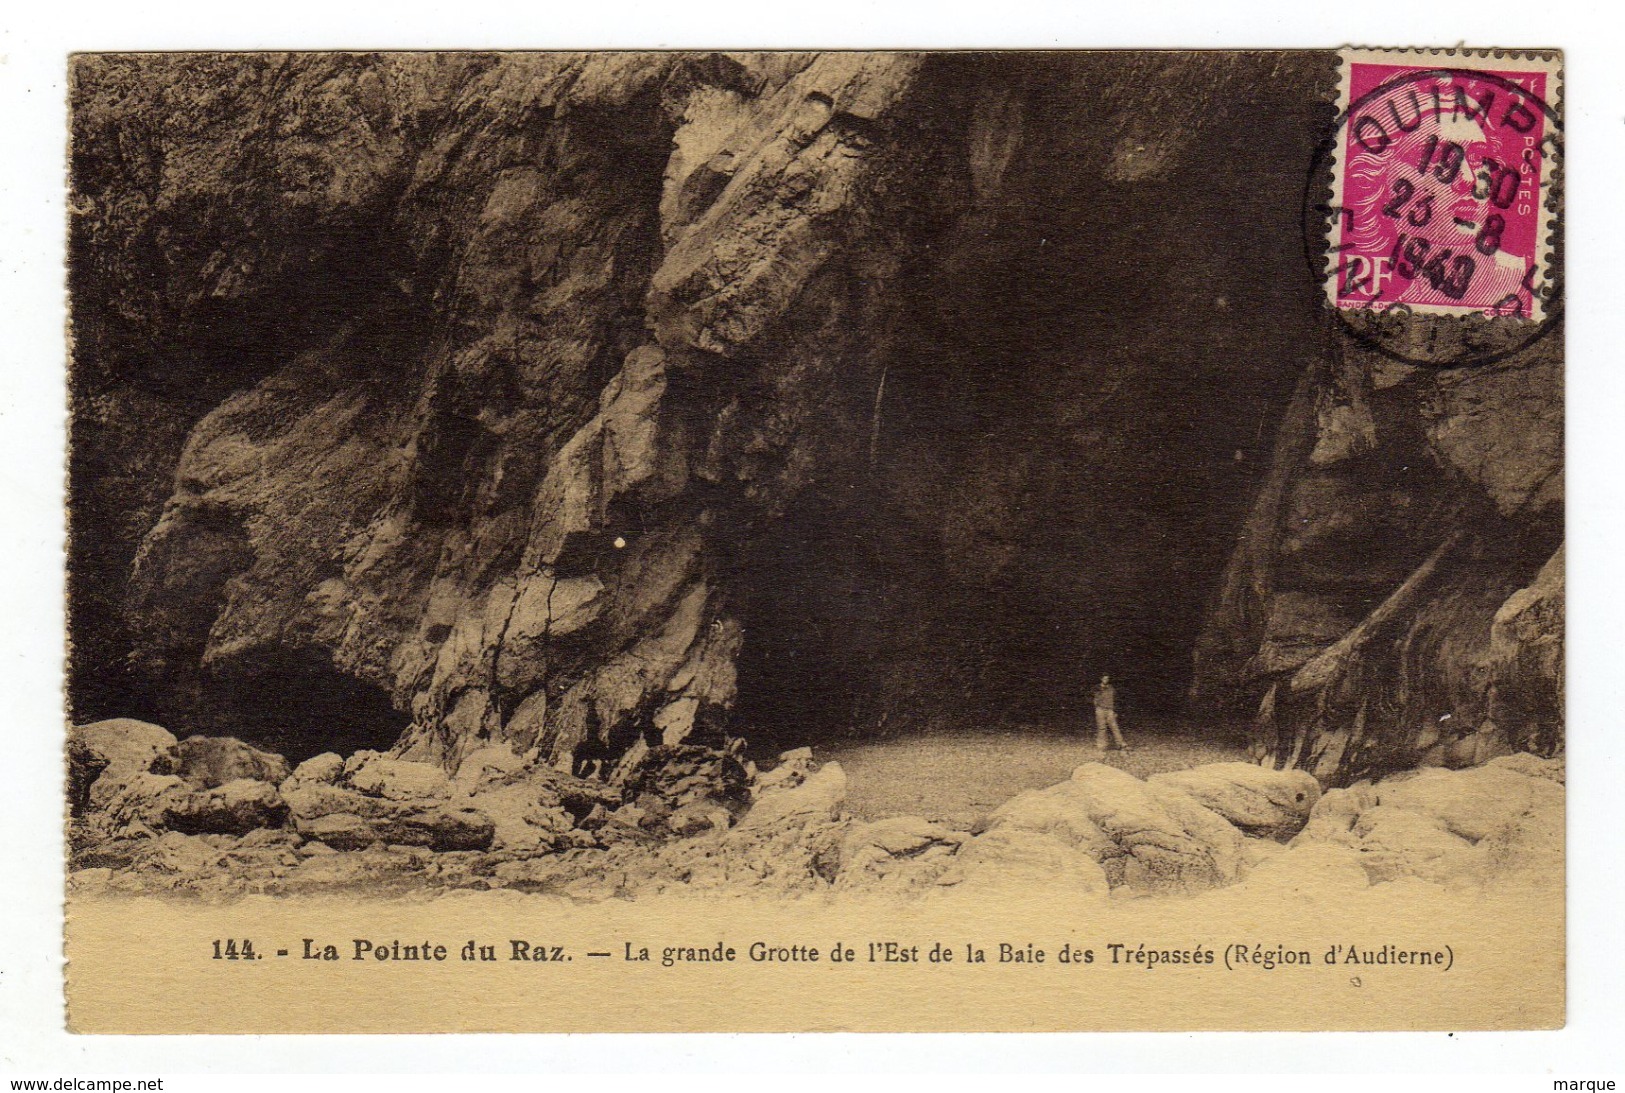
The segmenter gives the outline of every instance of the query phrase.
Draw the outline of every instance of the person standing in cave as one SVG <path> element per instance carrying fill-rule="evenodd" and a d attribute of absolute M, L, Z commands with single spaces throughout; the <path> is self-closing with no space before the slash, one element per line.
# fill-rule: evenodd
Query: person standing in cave
<path fill-rule="evenodd" d="M 1096 750 L 1105 751 L 1108 747 L 1108 731 L 1115 740 L 1115 747 L 1120 750 L 1128 750 L 1128 746 L 1121 735 L 1115 708 L 1115 700 L 1116 692 L 1109 675 L 1103 675 L 1093 694 L 1096 725 Z"/>

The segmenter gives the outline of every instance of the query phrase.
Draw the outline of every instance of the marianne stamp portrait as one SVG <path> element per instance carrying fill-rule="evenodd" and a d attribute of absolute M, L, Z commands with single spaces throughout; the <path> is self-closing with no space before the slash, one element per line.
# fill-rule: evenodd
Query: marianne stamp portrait
<path fill-rule="evenodd" d="M 1564 1022 L 1563 58 L 1549 49 L 1343 49 L 1339 51 L 102 53 L 70 58 L 69 675 L 66 746 L 68 1022 L 89 1032 L 703 1031 L 1533 1028 Z"/>

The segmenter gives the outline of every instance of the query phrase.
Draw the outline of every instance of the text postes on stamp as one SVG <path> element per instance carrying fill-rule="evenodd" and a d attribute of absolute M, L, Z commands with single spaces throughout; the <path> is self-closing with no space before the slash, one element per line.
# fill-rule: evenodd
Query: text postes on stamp
<path fill-rule="evenodd" d="M 1332 201 L 1325 209 L 1328 235 L 1325 285 L 1330 303 L 1342 313 L 1399 311 L 1422 315 L 1471 316 L 1538 324 L 1546 318 L 1555 289 L 1552 267 L 1552 177 L 1560 147 L 1557 104 L 1560 79 L 1559 55 L 1347 50 L 1343 52 L 1338 115 L 1332 159 Z"/>

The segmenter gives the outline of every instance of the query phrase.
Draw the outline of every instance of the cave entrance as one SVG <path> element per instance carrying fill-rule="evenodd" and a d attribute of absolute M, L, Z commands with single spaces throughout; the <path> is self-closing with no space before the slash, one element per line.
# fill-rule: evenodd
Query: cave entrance
<path fill-rule="evenodd" d="M 1301 173 L 1280 165 L 1311 162 L 1316 123 L 1311 69 L 1283 74 L 1272 55 L 1182 62 L 1182 71 L 1104 88 L 1089 63 L 1035 59 L 1027 76 L 998 60 L 967 69 L 983 89 L 1006 83 L 1001 132 L 1025 132 L 998 178 L 965 183 L 954 223 L 909 242 L 883 352 L 887 365 L 873 446 L 860 471 L 803 499 L 755 544 L 748 560 L 738 715 L 745 736 L 783 744 L 959 727 L 1047 727 L 1076 733 L 1092 720 L 1091 688 L 1106 673 L 1116 682 L 1126 730 L 1180 725 L 1204 613 L 1268 466 L 1275 432 L 1297 380 L 1326 344 L 1316 286 L 1301 259 Z"/>
<path fill-rule="evenodd" d="M 385 690 L 339 671 L 323 651 L 276 647 L 235 658 L 229 667 L 216 670 L 206 684 L 205 713 L 198 731 L 239 737 L 252 745 L 279 753 L 295 764 L 326 751 L 348 756 L 358 749 L 389 750 L 407 729 L 410 718 L 394 708 Z"/>

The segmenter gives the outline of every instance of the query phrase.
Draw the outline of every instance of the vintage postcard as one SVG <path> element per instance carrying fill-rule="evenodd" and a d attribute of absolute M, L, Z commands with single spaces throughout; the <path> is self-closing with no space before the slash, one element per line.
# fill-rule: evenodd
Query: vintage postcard
<path fill-rule="evenodd" d="M 1563 63 L 1552 49 L 1327 49 L 1323 51 L 130 53 L 71 58 L 67 1015 L 81 1033 L 1553 1029 L 1565 1016 Z"/>

